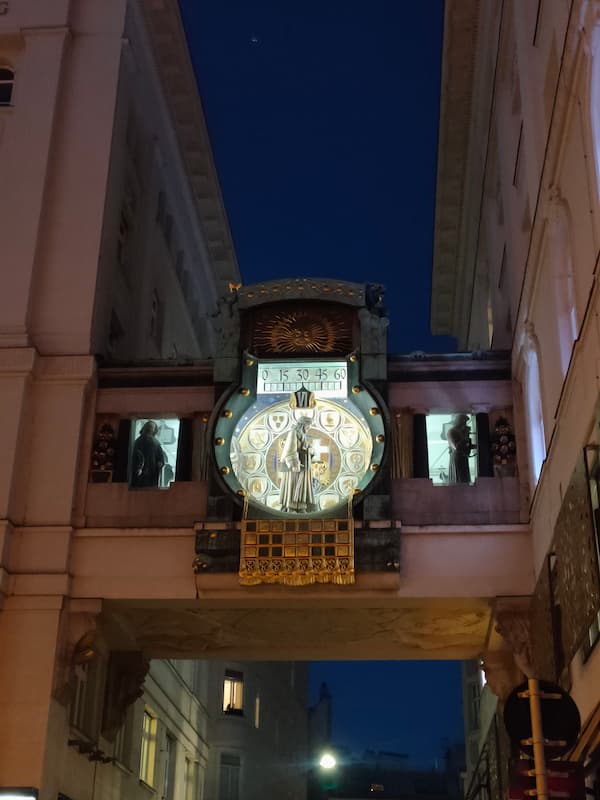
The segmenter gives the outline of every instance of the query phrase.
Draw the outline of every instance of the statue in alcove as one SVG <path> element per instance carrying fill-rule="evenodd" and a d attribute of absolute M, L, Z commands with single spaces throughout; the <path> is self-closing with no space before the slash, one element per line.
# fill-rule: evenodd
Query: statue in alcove
<path fill-rule="evenodd" d="M 156 421 L 150 420 L 143 425 L 139 435 L 135 441 L 132 453 L 131 478 L 131 486 L 137 488 L 154 488 L 158 487 L 161 472 L 167 461 L 166 455 L 157 439 L 158 427 Z"/>
<path fill-rule="evenodd" d="M 490 443 L 493 461 L 494 477 L 514 477 L 516 473 L 516 444 L 515 437 L 506 418 L 501 416 L 496 421 Z"/>
<path fill-rule="evenodd" d="M 449 467 L 448 482 L 452 484 L 461 483 L 470 484 L 471 478 L 468 459 L 473 447 L 470 435 L 469 417 L 465 414 L 456 414 L 452 422 L 452 426 L 447 431 L 446 436 L 449 447 Z"/>

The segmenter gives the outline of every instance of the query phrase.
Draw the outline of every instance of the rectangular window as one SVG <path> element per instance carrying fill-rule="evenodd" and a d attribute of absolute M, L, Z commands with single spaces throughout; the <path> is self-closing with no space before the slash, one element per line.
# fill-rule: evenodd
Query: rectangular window
<path fill-rule="evenodd" d="M 168 488 L 175 479 L 180 428 L 180 420 L 175 418 L 135 419 L 132 428 L 132 435 L 130 465 L 130 484 L 132 488 Z"/>
<path fill-rule="evenodd" d="M 99 732 L 101 703 L 101 696 L 103 689 L 104 667 L 98 658 L 94 658 L 83 664 L 78 664 L 75 669 L 75 690 L 70 709 L 70 724 L 78 731 L 92 740 L 96 740 Z"/>
<path fill-rule="evenodd" d="M 129 706 L 127 710 L 123 724 L 117 731 L 114 744 L 113 753 L 113 757 L 121 764 L 128 768 L 131 766 L 131 754 L 132 714 L 133 706 Z"/>
<path fill-rule="evenodd" d="M 466 413 L 428 414 L 426 419 L 429 468 L 429 477 L 435 485 L 462 484 L 473 483 L 477 476 L 476 443 L 476 427 L 474 415 Z"/>
<path fill-rule="evenodd" d="M 196 800 L 198 789 L 198 763 L 187 757 L 185 759 L 184 786 L 184 800 Z"/>
<path fill-rule="evenodd" d="M 254 726 L 257 730 L 260 726 L 260 696 L 257 694 L 255 698 L 254 719 Z"/>
<path fill-rule="evenodd" d="M 148 711 L 144 711 L 142 725 L 142 731 L 139 775 L 140 779 L 150 786 L 154 786 L 155 774 L 156 750 L 157 728 L 157 719 L 151 715 Z"/>
<path fill-rule="evenodd" d="M 219 785 L 219 800 L 239 800 L 240 764 L 240 757 L 227 754 L 222 754 L 220 760 Z"/>
<path fill-rule="evenodd" d="M 165 739 L 165 755 L 164 764 L 163 783 L 162 800 L 172 800 L 174 796 L 174 779 L 176 755 L 176 740 L 171 734 L 167 733 Z"/>
<path fill-rule="evenodd" d="M 242 715 L 243 711 L 243 673 L 232 670 L 226 670 L 224 680 L 223 703 L 223 711 L 226 713 Z"/>

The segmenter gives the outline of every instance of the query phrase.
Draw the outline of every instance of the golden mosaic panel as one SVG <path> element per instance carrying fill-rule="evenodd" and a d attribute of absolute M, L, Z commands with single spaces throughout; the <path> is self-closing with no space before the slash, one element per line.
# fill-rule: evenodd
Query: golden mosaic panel
<path fill-rule="evenodd" d="M 291 521 L 269 520 L 243 520 L 241 531 L 241 551 L 239 577 L 241 585 L 256 585 L 262 583 L 278 583 L 297 586 L 319 583 L 352 584 L 354 579 L 353 519 L 316 520 L 298 519 Z"/>

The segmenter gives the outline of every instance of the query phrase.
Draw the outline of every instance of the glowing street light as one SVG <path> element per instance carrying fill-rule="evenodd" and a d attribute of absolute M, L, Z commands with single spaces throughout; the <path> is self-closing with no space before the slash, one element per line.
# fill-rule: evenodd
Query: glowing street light
<path fill-rule="evenodd" d="M 329 770 L 335 768 L 337 762 L 335 757 L 330 752 L 324 752 L 320 759 L 319 764 L 322 769 Z"/>

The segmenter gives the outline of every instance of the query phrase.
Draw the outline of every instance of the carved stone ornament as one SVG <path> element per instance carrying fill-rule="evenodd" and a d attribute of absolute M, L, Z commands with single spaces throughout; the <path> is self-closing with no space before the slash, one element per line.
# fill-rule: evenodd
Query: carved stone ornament
<path fill-rule="evenodd" d="M 533 677 L 531 638 L 529 614 L 526 610 L 508 608 L 496 610 L 496 629 L 511 649 L 515 663 L 521 672 L 528 677 Z"/>
<path fill-rule="evenodd" d="M 56 700 L 63 705 L 68 705 L 71 701 L 74 688 L 75 666 L 91 661 L 96 655 L 97 647 L 97 626 L 100 609 L 100 602 L 90 601 L 89 608 L 73 609 L 69 607 L 62 611 L 59 629 L 59 642 L 55 664 L 52 693 Z"/>
<path fill-rule="evenodd" d="M 149 662 L 140 651 L 113 651 L 110 655 L 106 683 L 102 727 L 102 736 L 112 742 L 118 730 L 123 725 L 128 707 L 143 695 L 143 686 L 149 667 Z"/>

